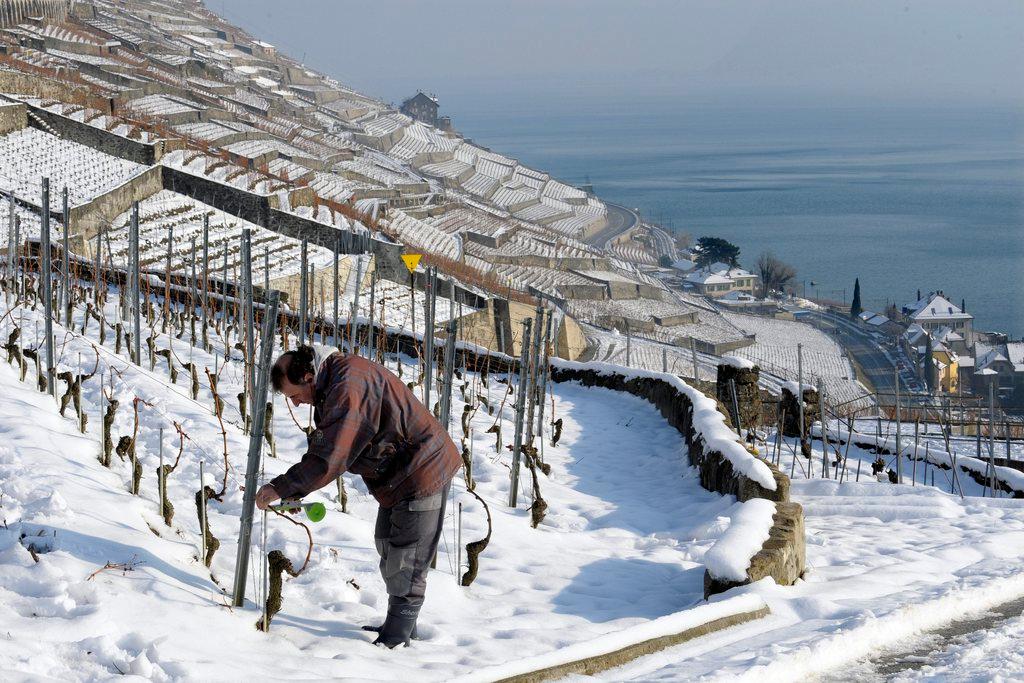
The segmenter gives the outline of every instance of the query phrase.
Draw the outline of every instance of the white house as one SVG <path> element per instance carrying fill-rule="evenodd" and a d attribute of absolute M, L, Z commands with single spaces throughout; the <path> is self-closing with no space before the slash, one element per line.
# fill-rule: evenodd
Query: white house
<path fill-rule="evenodd" d="M 969 346 L 973 340 L 972 324 L 973 316 L 963 311 L 951 302 L 940 292 L 933 292 L 913 303 L 903 306 L 903 312 L 911 323 L 915 323 L 930 332 L 946 327 L 962 337 L 964 342 Z"/>
<path fill-rule="evenodd" d="M 753 294 L 758 280 L 757 276 L 739 267 L 732 267 L 724 263 L 714 263 L 706 268 L 694 271 L 688 274 L 685 279 L 687 283 L 702 294 L 713 297 L 720 297 L 734 291 Z"/>

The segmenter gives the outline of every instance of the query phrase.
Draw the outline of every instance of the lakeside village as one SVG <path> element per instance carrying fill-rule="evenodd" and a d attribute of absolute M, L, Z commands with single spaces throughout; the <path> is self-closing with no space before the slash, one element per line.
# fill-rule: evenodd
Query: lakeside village
<path fill-rule="evenodd" d="M 977 330 L 962 298 L 958 304 L 945 291 L 917 292 L 917 298 L 898 306 L 893 302 L 883 311 L 865 310 L 861 304 L 860 279 L 854 282 L 852 302 L 823 299 L 807 299 L 796 279 L 797 271 L 770 253 L 761 254 L 753 271 L 740 266 L 738 247 L 720 238 L 702 237 L 691 247 L 687 235 L 678 240 L 680 258 L 675 261 L 661 260 L 657 276 L 673 287 L 702 294 L 727 310 L 767 316 L 782 320 L 804 320 L 809 310 L 824 310 L 839 316 L 846 316 L 862 332 L 907 364 L 916 383 L 908 380 L 909 388 L 934 397 L 988 397 L 991 392 L 998 406 L 1008 413 L 1017 414 L 1024 411 L 1024 341 L 1012 341 L 1004 332 Z M 617 239 L 644 241 L 642 229 L 633 234 L 626 234 Z"/>

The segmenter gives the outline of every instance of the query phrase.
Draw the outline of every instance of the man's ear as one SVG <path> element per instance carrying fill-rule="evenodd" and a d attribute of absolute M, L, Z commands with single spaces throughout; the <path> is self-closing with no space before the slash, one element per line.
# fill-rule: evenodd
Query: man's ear
<path fill-rule="evenodd" d="M 313 383 L 314 379 L 314 377 L 313 373 L 306 373 L 306 374 L 303 379 L 304 383 L 308 384 Z"/>

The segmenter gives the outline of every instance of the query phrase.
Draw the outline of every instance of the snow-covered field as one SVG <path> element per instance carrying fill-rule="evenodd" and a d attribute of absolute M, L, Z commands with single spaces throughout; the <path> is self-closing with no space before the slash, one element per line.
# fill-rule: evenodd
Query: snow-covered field
<path fill-rule="evenodd" d="M 550 507 L 539 529 L 529 527 L 530 477 L 525 467 L 518 509 L 507 508 L 511 401 L 501 404 L 506 385 L 492 374 L 486 388 L 477 374 L 465 374 L 466 396 L 478 408 L 471 419 L 476 490 L 489 504 L 494 528 L 476 583 L 465 589 L 456 583 L 456 519 L 462 505 L 462 544 L 484 536 L 485 514 L 458 476 L 421 623 L 424 639 L 401 651 L 379 651 L 358 626 L 378 622 L 386 604 L 371 534 L 376 507 L 360 482 L 348 481 L 349 514 L 340 513 L 332 489 L 310 496 L 330 505 L 328 519 L 313 527 L 314 543 L 309 568 L 284 585 L 284 605 L 267 636 L 255 630 L 261 521 L 254 530 L 254 562 L 245 609 L 228 608 L 247 442 L 234 399 L 226 401 L 225 416 L 229 461 L 224 499 L 209 504 L 209 525 L 222 544 L 209 571 L 202 565 L 194 493 L 199 487 L 199 462 L 206 463 L 206 483 L 220 490 L 224 473 L 221 436 L 207 383 L 202 380 L 198 401 L 190 397 L 185 373 L 171 385 L 161 358 L 155 370 L 135 367 L 113 352 L 112 333 L 99 351 L 98 375 L 84 385 L 84 410 L 90 417 L 90 430 L 80 435 L 73 417 L 61 418 L 53 399 L 33 389 L 32 382 L 18 382 L 16 368 L 0 362 L 0 484 L 3 525 L 0 535 L 0 678 L 103 679 L 124 672 L 155 680 L 251 677 L 270 669 L 280 678 L 338 677 L 435 680 L 579 643 L 685 609 L 702 601 L 703 554 L 722 536 L 737 505 L 732 499 L 702 490 L 695 471 L 686 464 L 681 438 L 646 401 L 603 390 L 556 384 L 548 415 L 565 421 L 560 443 L 543 447 L 551 477 L 541 475 L 540 488 Z M 121 403 L 112 436 L 132 434 L 132 398 L 142 398 L 137 452 L 144 472 L 139 497 L 128 493 L 129 467 L 115 456 L 110 470 L 97 462 L 100 377 Z M 265 481 L 295 461 L 306 442 L 281 400 L 276 401 L 274 425 L 279 459 L 265 459 Z M 98 343 L 94 324 L 87 340 L 56 327 L 62 369 L 93 366 Z M 270 517 L 266 549 L 282 549 L 298 567 L 308 548 L 304 531 L 284 520 Z M 168 479 L 168 495 L 177 512 L 170 528 L 158 515 L 157 477 L 162 426 L 164 457 L 173 463 L 181 446 L 174 421 L 187 433 L 179 466 Z M 242 386 L 241 364 L 234 358 L 220 376 L 220 394 L 231 398 Z M 212 370 L 215 359 L 200 348 L 184 349 L 178 340 L 174 352 Z M 495 435 L 485 432 L 495 421 L 475 396 L 482 395 L 502 419 L 502 447 L 495 452 Z M 38 313 L 25 310 L 23 322 L 29 341 Z M 459 417 L 465 404 L 456 390 L 452 415 Z M 309 415 L 299 410 L 294 419 L 305 425 Z M 158 335 L 157 348 L 167 347 L 167 335 Z M 124 564 L 97 573 L 107 562 Z M 415 371 L 405 358 L 404 377 Z M 452 433 L 463 436 L 457 418 Z"/>

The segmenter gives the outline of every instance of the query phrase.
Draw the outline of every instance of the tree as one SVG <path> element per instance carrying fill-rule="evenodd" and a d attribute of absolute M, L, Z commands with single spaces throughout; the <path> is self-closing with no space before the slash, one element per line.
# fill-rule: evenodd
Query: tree
<path fill-rule="evenodd" d="M 861 295 L 859 282 L 859 278 L 856 277 L 852 303 L 850 310 L 850 318 L 857 318 L 863 311 L 861 300 Z"/>
<path fill-rule="evenodd" d="M 740 251 L 739 247 L 721 238 L 706 236 L 702 236 L 698 241 L 695 248 L 697 253 L 696 264 L 700 269 L 717 262 L 723 262 L 732 267 L 737 265 Z"/>
<path fill-rule="evenodd" d="M 757 266 L 761 281 L 763 297 L 775 291 L 783 291 L 786 285 L 795 278 L 796 274 L 795 268 L 777 258 L 770 251 L 766 251 L 758 257 Z"/>
<path fill-rule="evenodd" d="M 935 374 L 934 354 L 932 338 L 930 334 L 925 334 L 926 342 L 924 362 L 924 369 L 925 379 L 929 394 L 934 394 L 936 381 Z"/>

